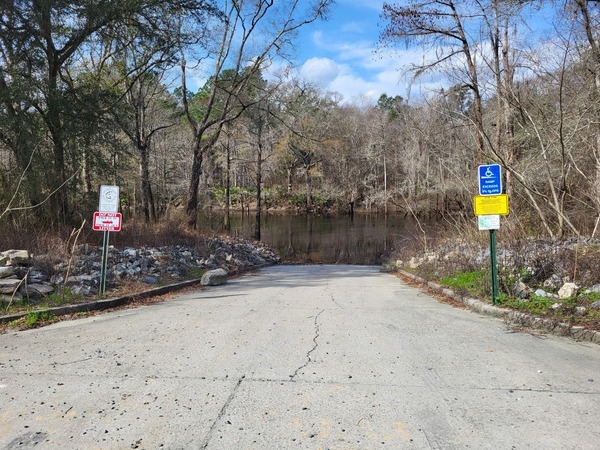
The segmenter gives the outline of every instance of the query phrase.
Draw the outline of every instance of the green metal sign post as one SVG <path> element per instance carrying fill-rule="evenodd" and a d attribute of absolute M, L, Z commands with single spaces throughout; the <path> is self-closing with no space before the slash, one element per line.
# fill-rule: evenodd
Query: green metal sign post
<path fill-rule="evenodd" d="M 120 199 L 118 186 L 101 185 L 100 188 L 100 195 L 98 211 L 94 213 L 93 222 L 93 230 L 98 231 L 103 231 L 103 246 L 99 292 L 100 297 L 104 296 L 106 288 L 107 269 L 108 263 L 109 237 L 110 231 L 121 231 L 122 214 L 118 212 Z"/>
<path fill-rule="evenodd" d="M 507 194 L 502 194 L 503 190 L 502 183 L 502 167 L 498 164 L 487 164 L 478 167 L 479 183 L 479 195 L 474 197 L 474 211 L 476 216 L 478 216 L 479 230 L 489 230 L 490 234 L 489 242 L 490 250 L 492 292 L 492 302 L 495 306 L 498 302 L 498 280 L 496 250 L 496 238 L 495 231 L 499 229 L 500 221 L 500 215 L 506 215 L 509 213 L 508 198 Z"/>
<path fill-rule="evenodd" d="M 104 296 L 106 285 L 107 272 L 108 258 L 109 236 L 110 232 L 108 231 L 104 231 L 103 236 L 103 247 L 101 269 L 101 273 L 99 289 L 99 296 L 102 297 Z"/>
<path fill-rule="evenodd" d="M 490 248 L 491 270 L 492 294 L 492 302 L 495 306 L 498 301 L 498 277 L 497 270 L 496 247 L 496 241 L 495 230 L 491 229 L 490 232 Z"/>

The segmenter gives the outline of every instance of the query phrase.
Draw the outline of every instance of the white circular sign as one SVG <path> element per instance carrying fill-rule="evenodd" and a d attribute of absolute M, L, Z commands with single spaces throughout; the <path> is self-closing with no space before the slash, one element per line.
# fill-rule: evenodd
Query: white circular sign
<path fill-rule="evenodd" d="M 112 186 L 102 185 L 100 189 L 99 212 L 110 212 L 115 213 L 119 211 L 119 186 Z"/>

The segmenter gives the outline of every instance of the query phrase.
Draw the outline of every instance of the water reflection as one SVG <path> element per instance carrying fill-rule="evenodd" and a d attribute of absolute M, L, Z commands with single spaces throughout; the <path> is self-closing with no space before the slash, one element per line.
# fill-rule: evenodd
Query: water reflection
<path fill-rule="evenodd" d="M 353 264 L 380 264 L 401 236 L 406 236 L 411 223 L 402 217 L 378 215 L 356 215 L 352 218 L 348 216 L 334 216 L 330 217 L 287 215 L 264 215 L 261 232 L 262 241 L 281 255 L 286 261 L 296 263 Z M 251 239 L 254 232 L 254 217 L 240 214 L 231 217 L 231 234 Z M 215 231 L 223 231 L 223 218 L 216 216 L 205 219 L 205 226 Z"/>

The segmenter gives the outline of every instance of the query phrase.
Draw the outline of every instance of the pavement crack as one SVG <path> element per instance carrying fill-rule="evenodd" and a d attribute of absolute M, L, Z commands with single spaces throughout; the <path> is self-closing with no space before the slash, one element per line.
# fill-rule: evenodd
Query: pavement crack
<path fill-rule="evenodd" d="M 50 364 L 52 366 L 61 365 L 77 364 L 75 363 L 83 362 L 87 361 L 92 360 L 92 357 L 88 357 L 88 358 L 81 359 L 73 361 L 66 362 L 62 363 L 54 362 Z"/>
<path fill-rule="evenodd" d="M 336 298 L 331 289 L 331 278 L 329 278 L 327 279 L 326 290 L 329 295 L 330 299 L 334 305 L 335 305 L 342 310 L 343 306 L 337 302 Z"/>
<path fill-rule="evenodd" d="M 318 314 L 314 316 L 315 333 L 313 339 L 313 347 L 307 352 L 306 357 L 306 362 L 295 370 L 295 372 L 290 376 L 290 380 L 295 382 L 298 375 L 300 371 L 308 366 L 312 360 L 311 356 L 314 351 L 318 348 L 318 343 L 317 341 L 320 335 L 320 327 L 318 322 L 321 314 L 324 313 L 325 309 L 322 309 Z"/>
<path fill-rule="evenodd" d="M 343 307 L 342 305 L 338 303 L 335 297 L 331 292 L 330 294 L 331 300 L 338 308 L 342 309 Z"/>
<path fill-rule="evenodd" d="M 224 416 L 229 406 L 235 397 L 242 383 L 245 378 L 245 375 L 242 375 L 236 384 L 233 388 L 228 398 L 222 407 L 217 416 L 211 425 L 203 442 L 200 448 L 205 449 L 207 448 L 212 438 L 212 436 L 216 428 L 217 424 Z"/>

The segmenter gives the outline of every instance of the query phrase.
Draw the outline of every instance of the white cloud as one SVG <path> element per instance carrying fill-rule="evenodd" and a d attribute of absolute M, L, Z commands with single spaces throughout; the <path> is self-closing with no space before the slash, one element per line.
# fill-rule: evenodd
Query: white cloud
<path fill-rule="evenodd" d="M 414 99 L 445 86 L 439 77 L 425 77 L 411 84 L 412 73 L 408 69 L 422 64 L 436 55 L 414 48 L 378 48 L 377 43 L 379 36 L 377 14 L 381 11 L 383 0 L 363 0 L 359 7 L 354 0 L 338 0 L 339 5 L 338 14 L 332 21 L 319 24 L 318 28 L 307 34 L 303 43 L 307 60 L 299 62 L 299 74 L 307 80 L 316 83 L 324 89 L 341 94 L 345 102 L 369 99 L 375 102 L 382 93 Z"/>
<path fill-rule="evenodd" d="M 300 75 L 307 80 L 322 85 L 327 85 L 337 78 L 340 73 L 340 66 L 334 61 L 328 58 L 318 58 L 314 57 L 307 60 L 300 68 Z"/>
<path fill-rule="evenodd" d="M 323 49 L 327 47 L 323 39 L 323 33 L 321 30 L 317 30 L 310 35 L 310 38 L 314 46 L 320 49 Z"/>

